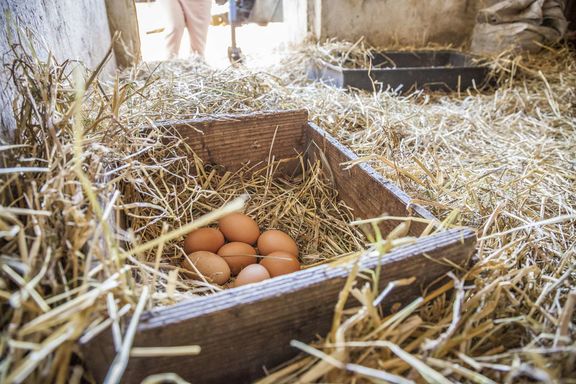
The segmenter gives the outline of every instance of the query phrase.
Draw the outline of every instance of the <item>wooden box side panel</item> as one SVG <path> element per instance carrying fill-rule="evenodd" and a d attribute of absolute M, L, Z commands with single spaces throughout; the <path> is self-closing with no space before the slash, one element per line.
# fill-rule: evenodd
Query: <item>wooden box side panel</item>
<path fill-rule="evenodd" d="M 161 125 L 177 130 L 183 139 L 206 164 L 213 164 L 222 167 L 227 171 L 236 171 L 247 163 L 251 165 L 266 164 L 271 156 L 277 160 L 292 158 L 303 152 L 304 142 L 304 128 L 307 122 L 308 112 L 304 110 L 290 110 L 292 111 L 262 112 L 239 115 L 222 116 L 163 123 Z M 286 165 L 284 169 L 293 171 L 296 161 Z"/>
<path fill-rule="evenodd" d="M 312 123 L 308 123 L 306 130 L 307 142 L 314 142 L 308 146 L 308 158 L 312 161 L 319 159 L 327 164 L 331 170 L 332 180 L 341 198 L 353 209 L 355 217 L 365 219 L 377 217 L 383 215 L 406 217 L 411 216 L 433 220 L 434 216 L 423 207 L 410 203 L 411 198 L 393 183 L 385 179 L 367 164 L 356 165 L 349 169 L 345 170 L 342 164 L 359 158 L 352 151 L 345 147 L 329 134 Z M 400 222 L 385 221 L 379 226 L 384 235 L 388 233 L 397 226 Z M 426 225 L 421 223 L 412 222 L 409 234 L 417 236 L 423 231 Z"/>
<path fill-rule="evenodd" d="M 309 159 L 313 160 L 320 158 L 330 169 L 333 182 L 341 197 L 354 211 L 355 216 L 363 219 L 376 217 L 384 214 L 403 217 L 412 216 L 430 219 L 435 219 L 433 215 L 424 208 L 410 203 L 410 198 L 393 183 L 385 179 L 367 164 L 357 165 L 347 170 L 343 169 L 342 163 L 357 159 L 356 155 L 323 130 L 311 123 L 307 122 L 307 112 L 302 110 L 263 112 L 240 115 L 220 116 L 216 118 L 205 118 L 163 123 L 167 127 L 176 130 L 186 142 L 205 163 L 219 166 L 228 171 L 236 171 L 248 162 L 253 166 L 258 164 L 266 165 L 269 159 L 290 159 L 306 151 Z M 299 170 L 300 163 L 297 159 L 284 163 L 280 170 L 289 174 Z M 419 235 L 425 227 L 424 224 L 413 222 L 410 231 L 411 235 Z M 388 233 L 399 223 L 387 221 L 380 226 L 384 234 Z"/>
<path fill-rule="evenodd" d="M 349 272 L 349 267 L 324 265 L 256 284 L 229 290 L 210 296 L 187 301 L 170 307 L 149 312 L 142 318 L 134 342 L 136 347 L 155 347 L 185 345 L 201 345 L 202 351 L 198 356 L 131 358 L 122 381 L 126 383 L 138 383 L 148 375 L 164 372 L 175 372 L 185 379 L 194 382 L 211 383 L 232 382 L 237 383 L 248 382 L 264 375 L 264 367 L 271 368 L 298 353 L 288 345 L 292 339 L 310 342 L 318 335 L 329 331 L 336 302 Z M 474 250 L 475 234 L 470 229 L 449 231 L 425 238 L 412 245 L 393 251 L 380 259 L 377 255 L 364 255 L 362 268 L 373 269 L 381 263 L 380 287 L 384 287 L 388 282 L 402 278 L 417 277 L 416 283 L 393 292 L 384 303 L 384 311 L 397 301 L 405 305 L 420 295 L 423 287 L 451 269 L 451 263 L 459 265 L 466 263 Z M 97 379 L 101 382 L 115 354 L 110 333 L 100 336 L 84 347 L 85 354 Z"/>

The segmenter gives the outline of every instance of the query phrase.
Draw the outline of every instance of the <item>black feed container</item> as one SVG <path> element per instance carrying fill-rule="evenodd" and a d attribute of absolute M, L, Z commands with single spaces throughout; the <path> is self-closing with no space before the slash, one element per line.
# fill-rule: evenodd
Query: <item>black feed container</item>
<path fill-rule="evenodd" d="M 309 63 L 308 70 L 308 78 L 312 80 L 318 80 L 333 86 L 343 88 L 348 87 L 376 91 L 390 89 L 400 93 L 407 93 L 417 90 L 442 91 L 461 91 L 471 88 L 481 89 L 489 85 L 490 71 L 489 66 L 470 55 L 455 51 L 445 50 L 441 51 L 394 51 L 374 53 L 370 68 L 346 68 L 346 64 L 342 66 L 338 66 L 319 60 Z"/>

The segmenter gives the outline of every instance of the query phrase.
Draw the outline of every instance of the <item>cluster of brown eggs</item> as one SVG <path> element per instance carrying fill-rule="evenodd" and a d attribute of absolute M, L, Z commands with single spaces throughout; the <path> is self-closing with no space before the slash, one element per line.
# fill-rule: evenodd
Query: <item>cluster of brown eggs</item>
<path fill-rule="evenodd" d="M 279 230 L 267 230 L 261 234 L 258 224 L 250 217 L 241 213 L 233 213 L 220 219 L 218 228 L 204 227 L 189 233 L 184 240 L 184 250 L 188 256 L 183 260 L 182 267 L 195 273 L 199 273 L 211 282 L 221 285 L 226 284 L 232 276 L 236 276 L 234 286 L 240 286 L 261 281 L 300 270 L 300 263 L 298 259 L 298 247 L 295 241 L 287 234 Z M 253 246 L 257 246 L 258 252 Z"/>

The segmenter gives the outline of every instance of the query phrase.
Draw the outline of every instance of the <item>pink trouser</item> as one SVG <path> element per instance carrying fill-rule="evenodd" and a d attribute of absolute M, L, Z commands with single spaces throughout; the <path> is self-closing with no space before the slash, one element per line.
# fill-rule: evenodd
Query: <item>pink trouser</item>
<path fill-rule="evenodd" d="M 211 19 L 211 8 L 212 0 L 159 0 L 160 5 L 164 12 L 167 24 L 165 27 L 165 41 L 166 57 L 169 59 L 177 57 L 184 30 L 186 27 L 190 38 L 190 51 L 203 56 L 204 54 L 209 24 Z"/>

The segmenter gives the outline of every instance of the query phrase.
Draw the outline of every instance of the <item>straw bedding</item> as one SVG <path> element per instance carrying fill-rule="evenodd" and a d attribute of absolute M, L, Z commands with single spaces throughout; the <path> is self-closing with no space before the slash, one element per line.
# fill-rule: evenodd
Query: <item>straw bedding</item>
<path fill-rule="evenodd" d="M 248 164 L 236 172 L 224 172 L 216 166 L 206 164 L 192 152 L 176 134 L 167 130 L 162 133 L 162 140 L 156 148 L 149 147 L 142 159 L 134 158 L 136 162 L 149 162 L 148 167 L 142 164 L 124 169 L 117 178 L 136 181 L 127 183 L 119 201 L 119 211 L 125 219 L 124 225 L 130 231 L 126 239 L 127 244 L 143 243 L 160 238 L 163 233 L 191 222 L 195 219 L 211 212 L 241 196 L 249 196 L 243 210 L 264 229 L 279 229 L 290 235 L 299 245 L 302 268 L 352 254 L 363 249 L 365 241 L 362 233 L 358 228 L 347 225 L 353 218 L 351 210 L 338 197 L 320 161 L 308 164 L 301 155 L 290 159 L 276 160 L 265 166 L 261 164 Z M 155 304 L 169 304 L 191 295 L 217 291 L 222 289 L 199 280 L 192 275 L 187 277 L 184 270 L 180 276 L 182 285 L 173 289 L 160 284 L 156 289 L 156 298 L 167 297 Z M 153 266 L 157 263 L 160 270 L 175 270 L 185 255 L 180 241 L 172 241 L 165 244 L 161 255 L 155 248 L 136 257 L 143 265 Z M 296 161 L 299 165 L 289 175 L 280 168 L 287 161 Z M 159 167 L 157 161 L 161 157 L 165 163 Z M 153 276 L 140 276 L 149 279 Z"/>
<path fill-rule="evenodd" d="M 576 376 L 575 305 L 576 253 L 575 244 L 576 62 L 573 51 L 561 46 L 537 56 L 493 59 L 499 89 L 446 95 L 412 94 L 407 96 L 339 90 L 304 81 L 304 62 L 319 50 L 339 49 L 362 58 L 362 47 L 333 43 L 293 53 L 278 68 L 213 70 L 200 63 L 175 62 L 132 69 L 113 85 L 103 84 L 87 72 L 71 71 L 75 63 L 44 62 L 15 48 L 15 62 L 9 66 L 21 94 L 17 117 L 19 124 L 13 143 L 2 145 L 0 228 L 1 378 L 8 381 L 79 382 L 90 377 L 83 369 L 76 342 L 110 326 L 116 330 L 122 316 L 131 313 L 135 322 L 145 308 L 177 301 L 190 285 L 172 269 L 163 267 L 183 233 L 242 206 L 237 187 L 209 207 L 201 204 L 202 178 L 180 183 L 178 192 L 152 182 L 167 176 L 179 180 L 197 166 L 183 145 L 160 145 L 169 133 L 150 125 L 154 121 L 222 113 L 306 107 L 314 120 L 442 219 L 478 228 L 479 238 L 475 263 L 470 270 L 454 270 L 444 285 L 386 317 L 375 318 L 371 305 L 377 295 L 384 300 L 388 291 L 416 282 L 399 280 L 377 293 L 369 287 L 353 286 L 353 274 L 341 300 L 353 294 L 366 304 L 354 310 L 335 314 L 334 327 L 322 340 L 308 346 L 295 340 L 292 346 L 303 351 L 300 357 L 286 364 L 262 382 L 371 382 L 569 382 Z M 120 378 L 130 345 L 130 323 L 110 376 Z M 119 232 L 108 223 L 122 212 L 127 214 L 131 229 Z M 338 251 L 351 252 L 359 245 L 353 240 L 347 246 L 337 245 Z M 205 222 L 190 217 L 205 212 L 211 212 Z M 257 208 L 259 201 L 251 201 L 248 210 Z M 124 241 L 138 245 L 125 250 Z M 226 201 L 232 202 L 220 209 L 212 210 Z M 208 287 L 192 285 L 200 293 Z M 325 239 L 339 237 L 327 231 Z"/>

